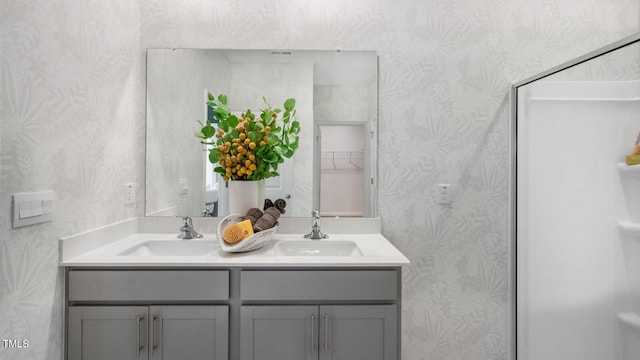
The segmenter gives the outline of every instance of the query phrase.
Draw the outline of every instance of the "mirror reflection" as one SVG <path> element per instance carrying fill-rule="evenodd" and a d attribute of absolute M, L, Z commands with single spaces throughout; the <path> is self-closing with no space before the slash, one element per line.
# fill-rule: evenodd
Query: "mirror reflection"
<path fill-rule="evenodd" d="M 300 145 L 293 156 L 278 167 L 279 177 L 267 178 L 265 198 L 274 201 L 283 199 L 286 203 L 285 217 L 308 217 L 313 209 L 320 209 L 321 216 L 362 217 L 375 217 L 375 153 L 377 137 L 377 54 L 373 51 L 323 51 L 297 50 L 293 51 L 196 49 L 148 49 L 147 58 L 146 216 L 224 216 L 228 214 L 227 183 L 213 171 L 214 165 L 209 163 L 204 147 L 194 135 L 211 113 L 205 102 L 208 93 L 228 95 L 230 111 L 239 114 L 250 108 L 255 113 L 264 107 L 263 96 L 274 107 L 280 107 L 287 98 L 296 98 L 296 118 L 300 123 Z"/>

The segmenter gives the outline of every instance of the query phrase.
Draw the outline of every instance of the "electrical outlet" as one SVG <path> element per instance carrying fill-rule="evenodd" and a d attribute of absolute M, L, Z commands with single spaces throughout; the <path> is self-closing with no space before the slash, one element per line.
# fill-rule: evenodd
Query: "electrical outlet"
<path fill-rule="evenodd" d="M 135 185 L 134 183 L 125 183 L 124 186 L 124 204 L 127 205 L 134 204 L 136 200 Z"/>
<path fill-rule="evenodd" d="M 447 204 L 451 204 L 451 195 L 450 197 L 451 185 L 449 184 L 443 184 L 441 183 L 436 185 L 436 200 L 438 204 L 446 205 Z"/>

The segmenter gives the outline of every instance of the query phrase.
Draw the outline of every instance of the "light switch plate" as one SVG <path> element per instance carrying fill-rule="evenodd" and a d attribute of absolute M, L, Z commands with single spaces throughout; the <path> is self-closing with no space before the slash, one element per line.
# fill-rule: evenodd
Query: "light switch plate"
<path fill-rule="evenodd" d="M 135 185 L 134 183 L 125 183 L 124 186 L 124 203 L 125 205 L 129 205 L 134 204 L 136 200 L 136 196 Z"/>
<path fill-rule="evenodd" d="M 15 228 L 50 221 L 52 221 L 53 213 L 55 209 L 56 195 L 54 191 L 44 191 L 40 192 L 26 192 L 13 194 L 13 219 L 12 226 Z"/>

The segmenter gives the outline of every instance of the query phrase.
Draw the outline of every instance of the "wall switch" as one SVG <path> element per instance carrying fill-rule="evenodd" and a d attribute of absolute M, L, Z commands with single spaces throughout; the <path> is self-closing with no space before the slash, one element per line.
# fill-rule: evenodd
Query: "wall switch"
<path fill-rule="evenodd" d="M 134 204 L 136 200 L 135 184 L 133 183 L 125 183 L 124 186 L 124 204 L 127 205 Z"/>
<path fill-rule="evenodd" d="M 436 200 L 438 204 L 446 205 L 447 204 L 451 204 L 451 200 L 450 191 L 451 185 L 449 184 L 445 184 L 441 183 L 436 185 Z"/>
<path fill-rule="evenodd" d="M 55 206 L 56 196 L 55 192 L 51 191 L 44 191 L 38 192 L 19 193 L 13 194 L 13 228 L 15 228 L 44 222 L 51 221 Z"/>

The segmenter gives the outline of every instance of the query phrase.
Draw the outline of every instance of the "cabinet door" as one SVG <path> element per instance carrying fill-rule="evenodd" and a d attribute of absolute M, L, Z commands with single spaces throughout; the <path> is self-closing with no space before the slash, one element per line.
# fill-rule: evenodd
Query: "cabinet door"
<path fill-rule="evenodd" d="M 152 306 L 150 310 L 149 345 L 150 359 L 175 360 L 205 359 L 226 360 L 228 356 L 228 306 Z"/>
<path fill-rule="evenodd" d="M 117 306 L 92 307 L 85 306 L 69 307 L 68 340 L 68 360 L 109 360 L 113 359 L 128 360 L 139 360 L 147 357 L 147 307 Z"/>
<path fill-rule="evenodd" d="M 340 306 L 329 305 L 320 307 L 319 332 L 320 337 L 319 346 L 320 360 L 397 360 L 397 318 L 396 305 L 348 305 Z"/>
<path fill-rule="evenodd" d="M 317 359 L 318 343 L 318 306 L 241 306 L 241 317 L 240 360 L 305 360 Z"/>

